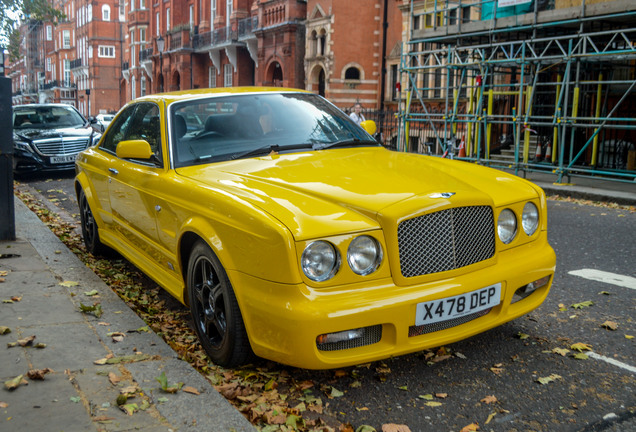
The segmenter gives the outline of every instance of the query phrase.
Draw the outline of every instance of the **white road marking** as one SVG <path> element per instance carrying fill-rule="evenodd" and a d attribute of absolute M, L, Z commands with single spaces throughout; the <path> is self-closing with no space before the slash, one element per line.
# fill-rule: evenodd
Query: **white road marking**
<path fill-rule="evenodd" d="M 611 284 L 636 290 L 636 278 L 598 270 L 590 269 L 582 269 L 580 270 L 570 271 L 569 274 L 581 277 L 587 279 Z"/>
<path fill-rule="evenodd" d="M 613 365 L 629 371 L 636 374 L 636 367 L 626 364 L 617 360 L 600 355 L 594 352 L 585 352 L 589 357 L 606 362 Z"/>

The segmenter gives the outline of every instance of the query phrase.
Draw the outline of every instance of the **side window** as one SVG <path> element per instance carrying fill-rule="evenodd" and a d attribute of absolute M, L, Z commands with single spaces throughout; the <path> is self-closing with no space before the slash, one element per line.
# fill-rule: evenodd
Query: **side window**
<path fill-rule="evenodd" d="M 147 141 L 150 145 L 153 152 L 160 158 L 161 152 L 161 140 L 159 110 L 158 106 L 152 103 L 140 103 L 133 117 L 126 139 L 139 139 Z"/>
<path fill-rule="evenodd" d="M 117 144 L 121 141 L 125 139 L 127 131 L 131 123 L 132 118 L 137 106 L 134 105 L 127 108 L 116 118 L 102 141 L 100 148 L 115 154 Z"/>

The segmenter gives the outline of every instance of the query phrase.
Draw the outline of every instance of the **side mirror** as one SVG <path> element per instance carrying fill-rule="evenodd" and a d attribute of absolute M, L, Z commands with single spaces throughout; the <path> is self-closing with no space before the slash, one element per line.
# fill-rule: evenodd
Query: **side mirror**
<path fill-rule="evenodd" d="M 117 157 L 124 159 L 136 159 L 149 160 L 153 158 L 154 154 L 151 149 L 150 145 L 147 141 L 143 140 L 127 140 L 119 142 L 116 148 L 116 153 Z"/>
<path fill-rule="evenodd" d="M 377 129 L 376 123 L 372 120 L 367 120 L 362 122 L 361 121 L 360 125 L 366 132 L 373 136 L 376 133 Z"/>

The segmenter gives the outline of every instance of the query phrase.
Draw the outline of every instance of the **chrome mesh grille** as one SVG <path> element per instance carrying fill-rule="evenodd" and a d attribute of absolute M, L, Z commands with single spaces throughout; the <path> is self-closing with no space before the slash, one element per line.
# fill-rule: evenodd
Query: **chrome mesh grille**
<path fill-rule="evenodd" d="M 355 339 L 344 341 L 324 343 L 317 343 L 318 349 L 322 351 L 334 351 L 355 348 L 370 345 L 379 342 L 382 337 L 382 325 L 374 325 L 366 328 L 363 336 Z"/>
<path fill-rule="evenodd" d="M 403 221 L 398 227 L 398 240 L 401 272 L 404 277 L 411 277 L 441 272 L 459 268 L 485 260 L 492 257 L 495 251 L 495 232 L 493 212 L 490 206 L 473 206 L 447 209 Z"/>
<path fill-rule="evenodd" d="M 443 330 L 463 324 L 464 324 L 480 317 L 487 315 L 492 309 L 492 308 L 486 310 L 480 311 L 472 314 L 457 318 L 439 322 L 417 326 L 410 326 L 408 336 L 410 337 L 417 336 L 434 332 Z"/>
<path fill-rule="evenodd" d="M 77 153 L 87 148 L 89 138 L 80 138 L 66 139 L 60 138 L 58 139 L 51 139 L 36 141 L 33 143 L 40 154 L 44 156 L 57 156 Z"/>

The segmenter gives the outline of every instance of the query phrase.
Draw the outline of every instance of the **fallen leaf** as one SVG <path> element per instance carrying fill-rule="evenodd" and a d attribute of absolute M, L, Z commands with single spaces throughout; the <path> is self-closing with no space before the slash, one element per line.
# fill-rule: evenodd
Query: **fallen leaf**
<path fill-rule="evenodd" d="M 53 370 L 49 368 L 46 368 L 42 369 L 37 369 L 29 370 L 27 373 L 27 377 L 32 380 L 44 380 L 44 376 L 48 373 L 53 372 Z"/>
<path fill-rule="evenodd" d="M 7 408 L 9 405 L 5 402 L 0 402 L 0 408 Z"/>
<path fill-rule="evenodd" d="M 102 309 L 101 304 L 97 303 L 91 306 L 87 306 L 80 302 L 80 311 L 83 313 L 89 313 L 93 314 L 96 318 L 100 318 L 103 313 Z"/>
<path fill-rule="evenodd" d="M 11 333 L 11 329 L 8 327 L 4 326 L 0 326 L 0 335 L 3 335 Z"/>
<path fill-rule="evenodd" d="M 599 295 L 609 295 L 607 296 L 611 295 L 611 293 L 606 291 L 603 291 L 599 292 Z"/>
<path fill-rule="evenodd" d="M 78 396 L 72 396 L 74 397 L 70 397 L 69 400 L 75 403 L 79 403 L 81 400 L 82 399 Z"/>
<path fill-rule="evenodd" d="M 498 399 L 493 395 L 489 395 L 482 399 L 481 398 L 481 402 L 486 403 L 484 404 L 489 404 L 498 402 Z"/>
<path fill-rule="evenodd" d="M 116 385 L 120 382 L 122 378 L 118 376 L 113 372 L 110 372 L 108 375 L 109 381 L 112 383 L 110 384 Z"/>
<path fill-rule="evenodd" d="M 98 291 L 96 290 L 90 290 L 92 291 L 84 292 L 84 295 L 89 296 L 94 296 L 98 295 Z"/>
<path fill-rule="evenodd" d="M 588 351 L 592 349 L 591 345 L 590 345 L 583 343 L 576 343 L 569 347 L 573 350 L 575 350 L 580 352 L 584 351 Z"/>
<path fill-rule="evenodd" d="M 22 298 L 22 296 L 13 296 L 15 297 L 11 297 L 11 300 L 15 302 L 20 302 Z"/>
<path fill-rule="evenodd" d="M 562 348 L 555 348 L 551 351 L 554 353 L 562 356 L 566 356 L 570 351 L 568 349 Z"/>
<path fill-rule="evenodd" d="M 472 432 L 479 431 L 479 425 L 476 423 L 472 423 L 462 428 L 460 432 Z"/>
<path fill-rule="evenodd" d="M 587 360 L 589 358 L 586 354 L 582 353 L 578 353 L 574 355 L 573 354 L 573 359 L 574 358 L 578 360 Z"/>
<path fill-rule="evenodd" d="M 503 368 L 495 367 L 491 367 L 490 370 L 497 375 L 500 376 L 504 369 Z"/>
<path fill-rule="evenodd" d="M 432 394 L 426 394 L 422 395 L 417 396 L 422 399 L 429 400 L 433 400 L 434 398 Z"/>
<path fill-rule="evenodd" d="M 557 379 L 561 379 L 562 377 L 556 374 L 553 374 L 547 377 L 538 378 L 537 381 L 543 385 L 547 384 L 556 380 Z"/>
<path fill-rule="evenodd" d="M 98 417 L 94 417 L 93 420 L 95 422 L 101 422 L 99 423 L 105 422 L 109 422 L 115 419 L 114 417 L 102 416 L 96 416 Z"/>
<path fill-rule="evenodd" d="M 169 385 L 165 371 L 162 371 L 162 374 L 158 377 L 154 378 L 160 383 L 161 388 L 164 392 L 171 393 L 175 393 L 181 389 L 183 385 L 184 384 L 180 382 L 174 385 Z"/>
<path fill-rule="evenodd" d="M 31 345 L 34 340 L 35 340 L 36 337 L 37 336 L 33 335 L 26 338 L 20 339 L 16 342 L 12 343 L 7 343 L 8 347 L 14 347 L 20 345 L 18 346 L 25 347 Z"/>
<path fill-rule="evenodd" d="M 520 332 L 516 335 L 519 339 L 523 340 L 528 339 L 530 335 Z"/>
<path fill-rule="evenodd" d="M 435 397 L 442 399 L 446 399 L 448 396 L 448 394 L 446 393 L 435 393 Z"/>
<path fill-rule="evenodd" d="M 79 284 L 78 282 L 70 281 L 64 281 L 59 283 L 59 285 L 66 287 L 71 287 L 78 286 Z"/>
<path fill-rule="evenodd" d="M 135 412 L 139 410 L 139 406 L 135 403 L 130 403 L 132 404 L 125 404 L 120 406 L 120 410 L 121 408 L 127 415 L 132 416 Z"/>
<path fill-rule="evenodd" d="M 431 407 L 438 407 L 444 405 L 440 402 L 434 401 L 428 401 L 430 402 L 426 402 L 425 405 Z"/>
<path fill-rule="evenodd" d="M 497 414 L 498 413 L 494 412 L 490 414 L 485 422 L 485 424 L 489 424 Z"/>
<path fill-rule="evenodd" d="M 338 390 L 334 387 L 331 387 L 331 391 L 329 395 L 330 398 L 335 398 L 344 396 L 344 392 Z"/>
<path fill-rule="evenodd" d="M 382 432 L 411 432 L 411 431 L 409 427 L 405 425 L 391 424 L 386 424 L 382 425 Z"/>
<path fill-rule="evenodd" d="M 358 427 L 355 432 L 377 432 L 376 429 L 371 426 L 367 425 L 362 425 Z"/>
<path fill-rule="evenodd" d="M 4 385 L 6 389 L 11 391 L 16 389 L 19 385 L 23 384 L 28 385 L 28 381 L 24 380 L 24 375 L 19 375 L 16 377 L 11 379 L 4 382 Z"/>
<path fill-rule="evenodd" d="M 47 345 L 43 343 L 38 343 L 34 345 L 34 348 L 38 349 L 42 349 L 46 348 Z"/>
<path fill-rule="evenodd" d="M 197 395 L 200 395 L 200 393 L 196 388 L 189 386 L 183 386 L 181 390 L 185 392 Z"/>
<path fill-rule="evenodd" d="M 406 385 L 398 387 L 399 390 L 408 391 L 408 387 L 409 386 Z"/>
<path fill-rule="evenodd" d="M 605 328 L 609 330 L 616 330 L 618 326 L 617 322 L 609 321 L 610 320 L 606 321 L 602 324 L 601 323 L 601 327 Z"/>
<path fill-rule="evenodd" d="M 584 301 L 584 302 L 573 304 L 572 303 L 571 307 L 577 309 L 581 309 L 587 307 L 589 307 L 593 305 L 593 302 L 591 301 Z"/>
<path fill-rule="evenodd" d="M 625 335 L 625 338 L 628 339 L 634 339 L 634 336 L 632 335 Z"/>
<path fill-rule="evenodd" d="M 111 337 L 114 342 L 119 342 L 123 341 L 124 337 L 126 336 L 124 333 L 120 332 L 110 332 L 112 333 L 108 333 L 107 336 Z"/>
<path fill-rule="evenodd" d="M 136 385 L 129 385 L 131 386 L 127 386 L 120 389 L 120 394 L 125 395 L 129 397 L 133 396 L 138 390 L 138 386 Z"/>

